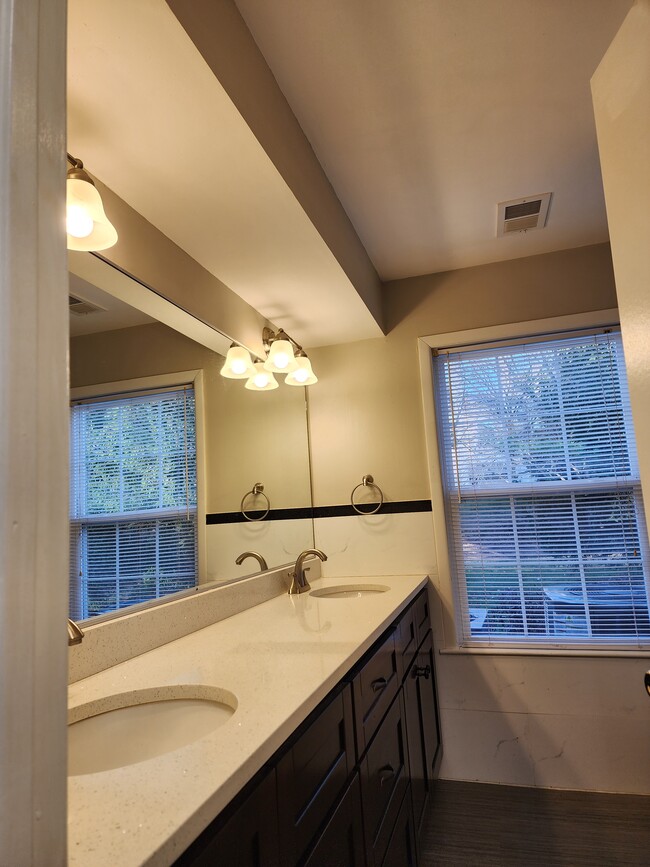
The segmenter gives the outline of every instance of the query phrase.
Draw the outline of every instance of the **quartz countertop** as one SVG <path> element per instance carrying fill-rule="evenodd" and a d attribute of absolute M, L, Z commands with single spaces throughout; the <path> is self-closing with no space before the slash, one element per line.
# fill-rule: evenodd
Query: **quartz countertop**
<path fill-rule="evenodd" d="M 332 599 L 284 594 L 71 685 L 69 689 L 69 707 L 72 713 L 80 705 L 119 693 L 188 684 L 225 690 L 237 696 L 237 710 L 224 725 L 207 735 L 173 752 L 109 771 L 68 777 L 68 864 L 86 867 L 130 867 L 134 865 L 170 865 L 187 848 L 359 659 L 427 581 L 425 575 L 363 578 L 323 578 L 312 582 L 313 590 L 346 583 L 386 585 L 389 591 L 354 598 Z"/>

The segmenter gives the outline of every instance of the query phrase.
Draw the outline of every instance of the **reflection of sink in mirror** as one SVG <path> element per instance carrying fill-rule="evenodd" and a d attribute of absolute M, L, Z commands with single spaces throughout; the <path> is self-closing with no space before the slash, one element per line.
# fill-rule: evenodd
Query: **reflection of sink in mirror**
<path fill-rule="evenodd" d="M 205 687 L 176 686 L 149 689 L 115 695 L 79 706 L 69 711 L 68 742 L 68 775 L 75 776 L 110 770 L 144 761 L 181 748 L 205 736 L 228 722 L 237 709 L 237 698 L 228 691 Z"/>
<path fill-rule="evenodd" d="M 386 585 L 364 584 L 347 584 L 323 588 L 311 591 L 310 595 L 319 598 L 327 598 L 337 599 L 346 598 L 355 598 L 385 592 L 390 588 Z"/>

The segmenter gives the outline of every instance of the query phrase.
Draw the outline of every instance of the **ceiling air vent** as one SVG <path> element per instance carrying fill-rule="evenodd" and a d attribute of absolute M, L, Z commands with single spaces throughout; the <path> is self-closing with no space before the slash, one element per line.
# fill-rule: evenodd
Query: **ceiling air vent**
<path fill-rule="evenodd" d="M 69 310 L 71 314 L 78 315 L 85 315 L 106 310 L 105 308 L 91 303 L 85 300 L 69 295 Z"/>
<path fill-rule="evenodd" d="M 546 193 L 541 195 L 529 196 L 524 198 L 498 203 L 497 237 L 519 232 L 524 232 L 534 229 L 539 229 L 545 226 L 552 193 Z"/>

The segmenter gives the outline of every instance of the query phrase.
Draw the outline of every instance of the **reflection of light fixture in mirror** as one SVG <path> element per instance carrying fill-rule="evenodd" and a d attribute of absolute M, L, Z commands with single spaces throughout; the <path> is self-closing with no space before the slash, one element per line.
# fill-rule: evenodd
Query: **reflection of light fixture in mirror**
<path fill-rule="evenodd" d="M 220 372 L 223 377 L 234 379 L 248 379 L 254 372 L 254 366 L 249 352 L 245 348 L 233 343 L 229 349 L 223 366 Z"/>
<path fill-rule="evenodd" d="M 267 390 L 272 390 L 278 387 L 278 383 L 272 373 L 266 370 L 262 362 L 256 362 L 254 365 L 254 371 L 246 383 L 245 388 L 252 390 L 262 391 Z"/>
<path fill-rule="evenodd" d="M 115 244 L 118 239 L 117 231 L 106 216 L 100 195 L 93 181 L 83 167 L 83 162 L 67 154 L 71 167 L 67 172 L 66 189 L 66 215 L 67 245 L 68 249 L 78 251 L 95 251 L 107 249 Z"/>
<path fill-rule="evenodd" d="M 314 384 L 319 381 L 313 372 L 310 360 L 302 349 L 295 354 L 295 359 L 297 367 L 285 377 L 285 382 L 287 385 L 298 386 L 305 386 Z"/>
<path fill-rule="evenodd" d="M 292 343 L 284 331 L 281 329 L 274 335 L 270 329 L 265 327 L 263 337 L 265 348 L 268 347 L 268 356 L 264 364 L 265 369 L 277 373 L 288 373 L 296 369 L 296 365 Z"/>

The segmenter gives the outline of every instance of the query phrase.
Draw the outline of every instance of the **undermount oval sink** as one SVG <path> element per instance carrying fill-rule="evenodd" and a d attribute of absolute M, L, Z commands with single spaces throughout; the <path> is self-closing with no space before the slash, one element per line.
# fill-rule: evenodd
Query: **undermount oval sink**
<path fill-rule="evenodd" d="M 224 725 L 236 711 L 237 699 L 230 691 L 199 685 L 178 685 L 165 687 L 155 687 L 113 695 L 72 708 L 68 715 L 68 775 L 75 776 L 115 769 L 150 759 L 178 749 L 195 741 Z"/>
<path fill-rule="evenodd" d="M 363 596 L 385 592 L 389 590 L 389 586 L 376 584 L 343 584 L 319 589 L 311 591 L 311 595 L 318 598 L 335 599 L 364 597 Z"/>

